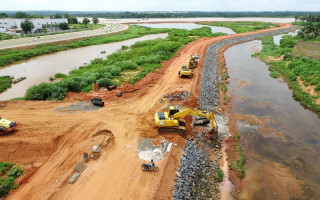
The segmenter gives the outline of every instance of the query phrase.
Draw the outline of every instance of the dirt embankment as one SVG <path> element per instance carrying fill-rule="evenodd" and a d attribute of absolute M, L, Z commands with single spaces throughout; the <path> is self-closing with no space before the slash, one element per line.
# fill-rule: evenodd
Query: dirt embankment
<path fill-rule="evenodd" d="M 208 46 L 215 42 L 229 38 L 245 35 L 249 33 L 227 36 L 199 39 L 181 48 L 173 58 L 163 64 L 163 68 L 157 72 L 149 74 L 135 85 L 128 85 L 110 92 L 103 90 L 89 94 L 79 93 L 80 94 L 70 93 L 64 102 L 24 101 L 3 103 L 4 107 L 0 109 L 1 115 L 5 118 L 17 121 L 19 125 L 16 131 L 9 135 L 1 137 L 0 152 L 1 150 L 0 160 L 11 161 L 27 169 L 26 175 L 19 179 L 20 184 L 19 188 L 11 193 L 7 199 L 170 199 L 176 171 L 186 137 L 191 134 L 190 126 L 186 135 L 165 134 L 160 135 L 154 125 L 154 113 L 164 109 L 170 104 L 178 104 L 182 107 L 197 107 L 197 102 L 200 90 L 201 72 L 206 51 Z M 161 168 L 159 173 L 143 173 L 140 166 L 143 161 L 139 159 L 137 145 L 140 137 L 151 137 L 156 141 L 165 138 L 177 144 L 165 159 L 156 164 Z M 104 145 L 101 156 L 98 160 L 88 162 L 86 169 L 74 184 L 68 184 L 68 180 L 72 172 L 72 167 L 78 162 L 82 160 L 82 153 L 90 151 L 93 144 L 100 144 Z M 77 103 L 79 99 L 88 100 L 93 96 L 99 96 L 106 102 L 106 106 L 96 111 L 80 112 L 59 112 L 54 109 L 68 106 Z M 182 65 L 186 63 L 188 58 L 192 54 L 200 54 L 200 63 L 194 71 L 193 79 L 180 79 L 177 74 Z M 169 103 L 167 100 L 163 99 L 163 95 L 189 90 L 191 95 L 189 99 L 182 101 Z M 140 89 L 132 93 L 125 93 L 119 98 L 114 95 L 118 92 L 133 89 Z M 106 137 L 112 137 L 111 142 L 106 143 Z M 286 27 L 291 25 L 282 25 Z"/>

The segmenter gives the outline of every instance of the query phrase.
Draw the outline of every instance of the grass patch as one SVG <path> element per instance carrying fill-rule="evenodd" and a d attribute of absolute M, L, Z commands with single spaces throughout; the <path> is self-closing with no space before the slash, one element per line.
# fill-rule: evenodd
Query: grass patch
<path fill-rule="evenodd" d="M 274 27 L 278 27 L 280 25 L 264 22 L 241 22 L 237 21 L 239 22 L 217 22 L 201 23 L 197 23 L 199 24 L 213 26 L 217 26 L 229 28 L 233 30 L 233 31 L 237 33 L 241 33 L 253 31 L 257 30 L 266 29 Z"/>
<path fill-rule="evenodd" d="M 272 72 L 271 71 L 269 75 L 274 78 L 276 78 L 280 77 L 281 74 L 279 72 L 273 71 Z"/>
<path fill-rule="evenodd" d="M 162 67 L 161 62 L 168 60 L 175 55 L 179 48 L 193 41 L 198 37 L 212 37 L 213 35 L 209 27 L 202 27 L 202 28 L 190 30 L 171 29 L 167 38 L 163 39 L 159 39 L 137 42 L 131 46 L 125 51 L 120 50 L 110 55 L 105 59 L 99 58 L 92 60 L 90 64 L 82 66 L 78 69 L 71 71 L 68 76 L 63 77 L 59 82 L 53 83 L 42 83 L 28 89 L 25 96 L 25 99 L 30 100 L 63 100 L 68 91 L 79 92 L 89 92 L 92 88 L 92 82 L 97 81 L 101 87 L 104 87 L 120 83 L 117 81 L 122 79 L 121 75 L 126 73 L 134 71 L 136 74 L 127 81 L 132 84 L 133 84 L 141 79 L 149 73 L 153 72 L 157 69 Z M 153 33 L 162 31 L 165 29 L 155 29 L 133 26 L 133 29 L 143 32 L 153 32 Z"/>
<path fill-rule="evenodd" d="M 103 24 L 85 24 L 80 23 L 76 24 L 69 24 L 69 28 L 72 29 L 88 29 L 93 30 L 105 27 L 107 25 Z"/>
<path fill-rule="evenodd" d="M 23 172 L 20 168 L 21 167 L 14 166 L 14 164 L 13 163 L 5 162 L 0 162 L 0 198 L 6 197 L 7 194 L 12 190 L 18 188 L 18 186 L 14 184 L 15 179 L 19 177 Z"/>
<path fill-rule="evenodd" d="M 12 77 L 8 76 L 0 76 L 0 93 L 5 91 L 7 89 L 11 87 L 12 85 Z"/>
<path fill-rule="evenodd" d="M 0 33 L 0 41 L 3 40 L 7 40 L 12 39 L 15 37 L 13 35 L 2 33 Z"/>
<path fill-rule="evenodd" d="M 215 181 L 219 182 L 223 181 L 224 174 L 222 169 L 218 168 L 219 169 L 216 169 L 214 173 L 214 177 Z"/>
<path fill-rule="evenodd" d="M 239 178 L 243 178 L 245 173 L 244 166 L 246 159 L 243 153 L 243 151 L 240 142 L 240 135 L 236 133 L 233 136 L 234 144 L 233 148 L 233 152 L 236 154 L 231 163 L 229 166 L 230 169 L 236 172 L 236 173 Z"/>
<path fill-rule="evenodd" d="M 296 37 L 286 36 L 280 41 L 280 45 L 275 45 L 273 41 L 272 37 L 267 36 L 267 37 L 262 38 L 263 47 L 261 52 L 254 54 L 257 56 L 269 66 L 269 70 L 271 71 L 270 76 L 274 77 L 282 75 L 282 76 L 289 86 L 293 91 L 294 97 L 299 100 L 302 105 L 316 112 L 320 113 L 320 106 L 314 101 L 318 98 L 311 95 L 302 89 L 298 82 L 298 76 L 303 82 L 304 86 L 314 86 L 316 91 L 320 91 L 320 61 L 304 56 L 300 56 L 296 53 L 294 49 L 295 45 L 300 39 Z M 277 58 L 283 56 L 283 59 L 271 60 L 267 58 L 271 56 Z"/>

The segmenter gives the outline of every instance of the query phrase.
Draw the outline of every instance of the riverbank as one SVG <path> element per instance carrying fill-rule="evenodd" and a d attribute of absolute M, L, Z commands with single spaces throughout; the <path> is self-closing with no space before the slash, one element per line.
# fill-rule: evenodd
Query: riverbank
<path fill-rule="evenodd" d="M 320 72 L 320 61 L 315 59 L 299 55 L 299 51 L 301 51 L 302 46 L 297 48 L 300 48 L 297 53 L 296 49 L 299 44 L 299 38 L 290 36 L 286 36 L 281 40 L 280 45 L 275 45 L 272 38 L 268 37 L 262 38 L 262 42 L 263 46 L 261 52 L 254 54 L 269 66 L 270 76 L 277 78 L 281 75 L 283 79 L 287 83 L 289 87 L 293 92 L 294 98 L 298 100 L 302 105 L 311 110 L 319 114 L 320 114 L 320 75 L 318 75 Z"/>

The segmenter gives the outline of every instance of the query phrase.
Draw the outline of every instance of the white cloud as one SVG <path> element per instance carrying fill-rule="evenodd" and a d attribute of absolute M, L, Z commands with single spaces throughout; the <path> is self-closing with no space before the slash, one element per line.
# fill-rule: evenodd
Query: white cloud
<path fill-rule="evenodd" d="M 253 0 L 95 0 L 91 1 L 85 0 L 14 0 L 0 0 L 0 10 L 54 10 L 87 11 L 282 11 L 288 10 L 301 11 L 317 11 L 317 8 L 320 8 L 320 0 L 259 0 L 261 1 Z"/>

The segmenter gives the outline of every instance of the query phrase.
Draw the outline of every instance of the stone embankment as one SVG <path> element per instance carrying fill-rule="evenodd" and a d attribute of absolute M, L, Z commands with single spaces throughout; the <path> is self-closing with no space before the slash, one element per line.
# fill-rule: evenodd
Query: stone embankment
<path fill-rule="evenodd" d="M 204 144 L 200 133 L 193 138 L 188 138 L 184 148 L 183 155 L 180 159 L 180 164 L 179 168 L 176 172 L 177 176 L 175 185 L 172 194 L 174 200 L 183 199 L 204 199 L 208 198 L 220 199 L 219 194 L 214 194 L 212 197 L 212 193 L 217 187 L 217 183 L 212 182 L 213 180 L 214 171 L 219 167 L 219 158 L 221 158 L 221 141 L 227 136 L 223 133 L 218 133 L 217 143 L 209 148 L 214 148 L 214 154 L 216 158 L 214 162 L 211 160 L 206 152 L 202 147 L 208 148 L 208 145 Z M 298 29 L 295 25 L 291 27 L 267 32 L 241 36 L 216 42 L 208 48 L 202 72 L 201 89 L 199 100 L 200 109 L 210 111 L 214 111 L 216 107 L 220 105 L 219 92 L 218 55 L 219 50 L 229 45 L 245 42 L 257 39 L 261 37 L 280 34 Z"/>

